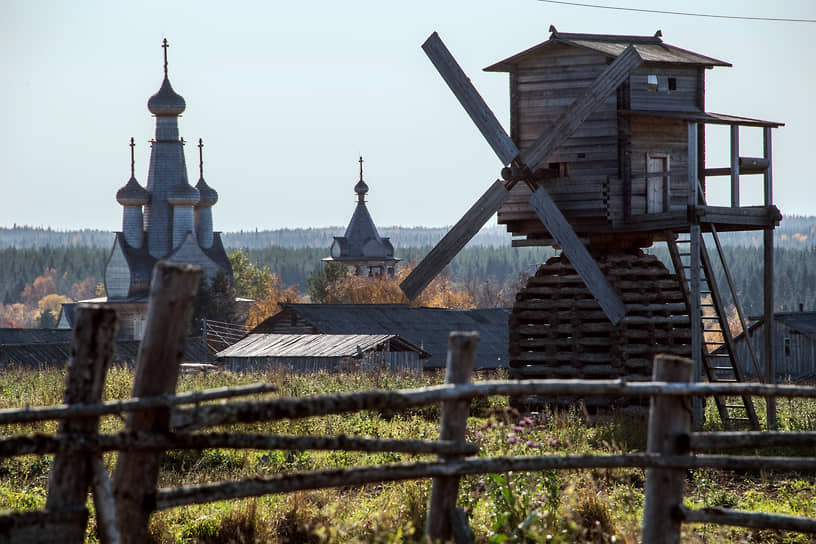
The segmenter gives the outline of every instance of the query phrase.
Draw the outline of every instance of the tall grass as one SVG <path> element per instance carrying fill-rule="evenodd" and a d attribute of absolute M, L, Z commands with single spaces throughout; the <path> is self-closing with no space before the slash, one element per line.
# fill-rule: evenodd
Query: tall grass
<path fill-rule="evenodd" d="M 420 480 L 311 491 L 184 507 L 154 513 L 150 531 L 154 543 L 274 542 L 278 543 L 421 542 L 430 488 L 430 481 Z M 467 511 L 478 542 L 638 542 L 643 504 L 643 469 L 615 469 L 611 470 L 549 471 L 463 477 L 458 501 Z M 479 445 L 481 456 L 529 454 L 612 453 L 645 450 L 645 421 L 614 414 L 589 419 L 580 407 L 554 413 L 520 414 L 508 405 L 507 399 L 498 397 L 473 403 L 466 438 Z M 228 479 L 259 477 L 299 470 L 333 469 L 430 458 L 406 454 L 308 451 L 300 452 L 215 449 L 203 451 L 168 451 L 164 457 L 159 486 L 166 487 Z M 816 516 L 816 483 L 812 475 L 752 473 L 737 474 L 703 470 L 688 472 L 686 502 L 692 506 L 719 506 Z M 272 371 L 266 373 L 186 375 L 179 380 L 179 392 L 262 382 L 277 383 L 280 392 L 264 396 L 298 396 L 377 389 L 413 388 L 442 382 L 441 373 L 420 376 L 352 371 L 341 374 L 294 374 Z M 430 407 L 395 413 L 371 411 L 323 417 L 228 426 L 222 429 L 285 434 L 369 436 L 384 438 L 437 438 L 439 408 Z M 0 508 L 27 510 L 43 508 L 51 462 L 49 455 L 0 459 Z M 0 406 L 7 408 L 61 403 L 65 375 L 62 370 L 32 371 L 10 369 L 0 373 Z M 686 542 L 816 542 L 804 535 L 688 524 L 684 529 Z M 780 426 L 795 430 L 814 430 L 816 407 L 813 402 L 780 400 Z M 104 399 L 129 398 L 134 376 L 130 368 L 122 367 L 109 371 Z M 0 427 L 0 436 L 56 430 L 54 423 Z M 100 426 L 105 433 L 123 429 L 119 417 L 104 417 Z M 715 407 L 707 403 L 707 428 L 717 428 Z M 92 514 L 87 541 L 95 542 L 95 520 Z M 115 453 L 105 456 L 109 468 L 115 464 Z M 757 412 L 765 414 L 761 399 L 757 401 Z"/>

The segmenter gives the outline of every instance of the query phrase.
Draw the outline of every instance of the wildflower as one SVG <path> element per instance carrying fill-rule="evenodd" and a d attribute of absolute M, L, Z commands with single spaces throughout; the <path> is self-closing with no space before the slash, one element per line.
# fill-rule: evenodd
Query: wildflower
<path fill-rule="evenodd" d="M 531 440 L 528 440 L 526 443 L 527 448 L 534 449 L 538 449 L 540 446 L 540 444 Z"/>
<path fill-rule="evenodd" d="M 552 448 L 558 448 L 562 445 L 560 439 L 549 437 L 548 437 L 547 441 L 549 446 Z"/>
<path fill-rule="evenodd" d="M 514 435 L 510 435 L 507 440 L 507 443 L 511 445 L 518 443 L 518 438 Z"/>
<path fill-rule="evenodd" d="M 524 432 L 525 430 L 524 426 L 514 425 L 511 427 L 514 431 L 519 432 Z"/>
<path fill-rule="evenodd" d="M 525 426 L 527 425 L 532 426 L 533 424 L 534 423 L 532 418 L 528 416 L 526 417 L 524 417 L 520 422 L 521 425 Z"/>
<path fill-rule="evenodd" d="M 475 435 L 477 439 L 482 439 L 483 437 L 483 435 L 482 431 L 477 431 L 475 434 Z"/>

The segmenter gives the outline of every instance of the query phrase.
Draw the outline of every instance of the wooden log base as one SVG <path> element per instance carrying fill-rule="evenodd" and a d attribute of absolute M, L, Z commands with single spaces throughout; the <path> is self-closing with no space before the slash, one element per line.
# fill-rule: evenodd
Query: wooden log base
<path fill-rule="evenodd" d="M 564 254 L 548 259 L 518 294 L 510 319 L 509 349 L 511 374 L 518 379 L 623 379 L 635 381 L 649 381 L 654 357 L 660 353 L 689 357 L 691 352 L 691 333 L 687 309 L 678 279 L 655 257 L 635 248 L 629 249 L 592 250 L 593 257 L 627 309 L 626 318 L 616 326 L 611 324 Z M 646 399 L 630 398 L 610 399 L 584 399 L 589 410 L 613 403 L 618 407 L 643 405 Z M 531 399 L 518 399 L 522 405 L 528 406 Z M 564 398 L 554 404 L 563 404 Z"/>

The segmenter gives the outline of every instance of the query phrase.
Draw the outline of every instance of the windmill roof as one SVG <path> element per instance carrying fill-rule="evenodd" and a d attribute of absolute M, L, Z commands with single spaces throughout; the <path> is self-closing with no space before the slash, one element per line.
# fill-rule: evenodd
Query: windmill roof
<path fill-rule="evenodd" d="M 655 63 L 688 64 L 708 67 L 719 66 L 731 66 L 730 63 L 677 47 L 666 43 L 658 36 L 641 36 L 619 35 L 565 33 L 554 31 L 548 40 L 487 67 L 483 70 L 501 72 L 510 71 L 520 62 L 528 57 L 544 51 L 559 44 L 579 47 L 614 58 L 621 54 L 629 45 L 633 45 L 645 63 Z"/>

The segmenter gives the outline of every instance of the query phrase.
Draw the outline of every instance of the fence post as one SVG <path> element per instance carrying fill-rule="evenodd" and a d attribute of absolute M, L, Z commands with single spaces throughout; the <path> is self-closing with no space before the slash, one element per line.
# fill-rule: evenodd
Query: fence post
<path fill-rule="evenodd" d="M 460 477 L 439 477 L 433 478 L 432 488 L 426 525 L 426 539 L 432 542 L 450 540 L 453 535 L 451 517 L 456 506 Z M 450 332 L 446 364 L 446 384 L 469 384 L 472 375 L 474 356 L 479 337 L 478 332 Z M 446 401 L 441 404 L 440 431 L 440 440 L 464 441 L 467 420 L 469 412 L 469 401 Z M 455 459 L 460 456 L 444 456 L 445 460 Z"/>
<path fill-rule="evenodd" d="M 682 504 L 683 483 L 686 470 L 678 469 L 651 468 L 646 470 L 645 497 L 643 520 L 642 543 L 673 544 L 680 542 L 682 518 L 678 510 Z M 678 438 L 690 432 L 692 412 L 690 398 L 670 396 L 652 396 L 650 408 L 647 449 L 649 453 L 672 455 L 686 453 L 678 443 Z M 694 360 L 668 355 L 657 355 L 654 362 L 653 373 L 653 381 L 676 382 L 691 382 L 694 374 Z"/>
<path fill-rule="evenodd" d="M 116 326 L 116 314 L 114 309 L 82 304 L 76 309 L 76 325 L 73 332 L 64 397 L 64 404 L 93 404 L 101 400 L 107 370 L 113 358 Z M 64 512 L 84 510 L 92 477 L 92 470 L 89 457 L 82 453 L 61 453 L 55 455 L 50 474 L 46 508 L 50 512 Z M 64 436 L 71 433 L 95 433 L 98 429 L 98 417 L 78 417 L 59 421 L 58 436 Z M 81 543 L 85 540 L 86 518 L 80 523 L 59 527 L 60 541 Z"/>
<path fill-rule="evenodd" d="M 175 393 L 179 368 L 185 350 L 185 341 L 190 324 L 201 268 L 196 266 L 171 264 L 160 261 L 153 270 L 146 328 L 138 353 L 132 397 L 140 397 Z M 162 452 L 122 451 L 118 457 L 113 482 L 116 511 L 123 543 L 140 543 L 148 541 L 148 523 L 155 499 L 155 490 L 160 468 Z M 169 428 L 170 409 L 166 407 L 129 413 L 126 422 L 126 430 L 130 432 L 166 432 Z"/>

